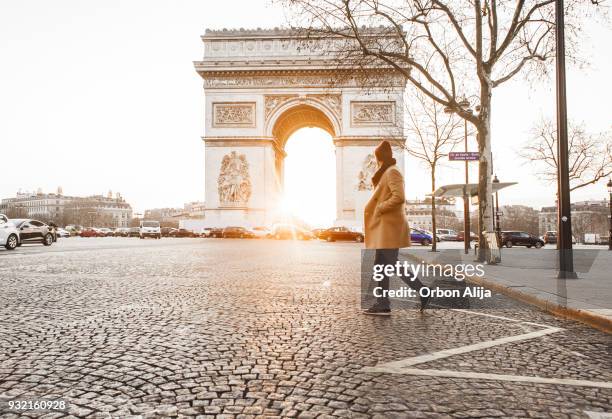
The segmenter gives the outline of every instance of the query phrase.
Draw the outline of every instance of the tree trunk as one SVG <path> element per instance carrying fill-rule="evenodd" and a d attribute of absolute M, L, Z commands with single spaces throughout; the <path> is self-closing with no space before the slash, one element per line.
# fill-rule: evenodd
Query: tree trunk
<path fill-rule="evenodd" d="M 436 220 L 436 211 L 435 196 L 432 195 L 435 190 L 435 164 L 431 170 L 431 180 L 432 196 L 431 203 L 432 225 L 432 252 L 437 252 L 437 243 Z"/>
<path fill-rule="evenodd" d="M 482 232 L 487 231 L 493 231 L 493 224 L 491 202 L 492 193 L 491 174 L 492 167 L 491 154 L 491 105 L 492 89 L 489 73 L 481 81 L 481 93 L 480 104 L 481 108 L 479 117 L 480 121 L 478 127 L 479 169 L 478 195 L 479 209 L 478 217 L 479 223 L 479 242 L 478 261 L 485 262 L 489 247 Z"/>

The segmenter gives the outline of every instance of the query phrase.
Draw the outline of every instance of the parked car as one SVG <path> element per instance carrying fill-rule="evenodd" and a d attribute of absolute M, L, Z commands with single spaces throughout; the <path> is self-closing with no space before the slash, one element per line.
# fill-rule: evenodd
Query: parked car
<path fill-rule="evenodd" d="M 412 243 L 419 243 L 424 246 L 431 245 L 433 240 L 432 235 L 427 232 L 426 231 L 414 228 L 410 228 L 410 238 Z"/>
<path fill-rule="evenodd" d="M 204 228 L 202 234 L 203 237 L 214 238 L 221 238 L 223 235 L 223 228 Z"/>
<path fill-rule="evenodd" d="M 83 228 L 82 226 L 78 225 L 66 225 L 65 228 L 70 234 L 72 236 L 79 236 L 81 231 Z"/>
<path fill-rule="evenodd" d="M 138 227 L 130 227 L 128 233 L 128 237 L 139 237 L 140 235 L 140 228 Z"/>
<path fill-rule="evenodd" d="M 129 228 L 121 227 L 114 229 L 114 233 L 113 236 L 116 237 L 128 237 L 129 233 Z"/>
<path fill-rule="evenodd" d="M 464 241 L 464 231 L 461 231 L 457 233 L 457 241 Z M 476 233 L 472 232 L 470 232 L 470 241 L 478 241 L 478 236 Z"/>
<path fill-rule="evenodd" d="M 295 225 L 289 224 L 277 224 L 272 227 L 271 236 L 277 240 L 286 239 L 309 240 L 314 238 L 314 236 L 311 232 L 300 227 Z"/>
<path fill-rule="evenodd" d="M 56 231 L 58 237 L 65 238 L 70 237 L 70 232 L 62 228 L 57 228 Z"/>
<path fill-rule="evenodd" d="M 140 223 L 140 233 L 139 235 L 142 240 L 147 237 L 151 237 L 157 239 L 161 239 L 162 235 L 161 234 L 161 229 L 159 221 L 145 220 Z"/>
<path fill-rule="evenodd" d="M 20 245 L 20 232 L 13 223 L 9 220 L 7 216 L 3 214 L 0 214 L 0 245 L 4 246 L 8 250 L 13 250 Z"/>
<path fill-rule="evenodd" d="M 97 229 L 93 228 L 85 228 L 81 230 L 79 234 L 81 238 L 82 237 L 88 238 L 91 237 L 100 237 L 100 233 Z"/>
<path fill-rule="evenodd" d="M 311 232 L 315 238 L 320 238 L 321 233 L 325 232 L 328 229 L 322 228 L 317 228 L 312 230 L 311 231 Z"/>
<path fill-rule="evenodd" d="M 346 227 L 333 227 L 323 231 L 318 234 L 318 238 L 329 242 L 340 241 L 349 241 L 364 242 L 364 235 L 360 232 L 352 231 Z"/>
<path fill-rule="evenodd" d="M 516 245 L 521 246 L 525 246 L 528 248 L 534 247 L 539 249 L 545 245 L 544 241 L 538 237 L 533 235 L 526 232 L 518 231 L 503 231 L 501 235 L 501 244 L 505 247 L 510 248 Z"/>
<path fill-rule="evenodd" d="M 222 238 L 253 238 L 255 237 L 254 233 L 243 227 L 227 227 L 223 229 Z"/>
<path fill-rule="evenodd" d="M 38 220 L 30 219 L 11 219 L 10 221 L 19 231 L 19 245 L 26 243 L 41 243 L 46 246 L 50 246 L 57 240 L 56 233 L 54 228 Z"/>
<path fill-rule="evenodd" d="M 173 234 L 170 237 L 174 237 L 183 238 L 187 237 L 191 238 L 196 237 L 195 233 L 189 230 L 182 228 L 181 228 L 171 233 Z"/>
<path fill-rule="evenodd" d="M 544 234 L 543 239 L 544 243 L 547 244 L 556 244 L 557 242 L 557 232 L 555 231 L 548 231 Z"/>
<path fill-rule="evenodd" d="M 437 241 L 458 241 L 458 234 L 455 230 L 449 229 L 436 229 Z"/>
<path fill-rule="evenodd" d="M 115 233 L 109 228 L 100 228 L 98 229 L 97 229 L 100 237 L 108 237 L 113 235 Z"/>
<path fill-rule="evenodd" d="M 177 229 L 169 227 L 162 227 L 161 229 L 161 233 L 162 237 L 170 237 L 172 232 L 177 230 Z"/>
<path fill-rule="evenodd" d="M 250 229 L 249 230 L 255 238 L 269 238 L 271 232 L 268 228 L 264 227 L 254 227 Z"/>

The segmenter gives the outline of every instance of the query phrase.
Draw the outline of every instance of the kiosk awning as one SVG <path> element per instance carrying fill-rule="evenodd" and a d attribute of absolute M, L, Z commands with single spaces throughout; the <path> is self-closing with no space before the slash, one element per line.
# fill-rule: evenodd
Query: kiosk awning
<path fill-rule="evenodd" d="M 478 183 L 471 183 L 469 184 L 454 184 L 446 185 L 439 187 L 433 194 L 429 194 L 438 197 L 464 197 L 464 189 L 470 197 L 477 196 L 478 194 Z M 507 187 L 517 184 L 519 182 L 501 182 L 497 183 L 492 183 L 493 193 Z"/>

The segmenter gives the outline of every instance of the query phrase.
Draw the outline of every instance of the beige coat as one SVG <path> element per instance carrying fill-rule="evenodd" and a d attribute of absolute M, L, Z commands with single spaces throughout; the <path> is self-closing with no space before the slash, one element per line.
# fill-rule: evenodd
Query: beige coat
<path fill-rule="evenodd" d="M 364 210 L 365 244 L 367 249 L 390 249 L 401 248 L 410 246 L 410 236 L 408 223 L 405 214 L 405 199 L 403 175 L 395 165 L 388 168 L 382 176 Z"/>

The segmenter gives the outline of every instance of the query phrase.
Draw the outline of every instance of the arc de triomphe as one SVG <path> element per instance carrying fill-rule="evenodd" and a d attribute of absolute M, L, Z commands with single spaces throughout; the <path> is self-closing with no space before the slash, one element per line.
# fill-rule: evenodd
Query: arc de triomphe
<path fill-rule="evenodd" d="M 204 44 L 204 59 L 193 64 L 204 82 L 205 105 L 205 195 L 207 224 L 211 226 L 247 226 L 270 225 L 280 219 L 279 203 L 282 195 L 284 148 L 287 141 L 294 132 L 303 127 L 318 127 L 328 132 L 334 140 L 336 159 L 336 224 L 357 227 L 362 225 L 363 207 L 371 191 L 371 176 L 375 169 L 372 151 L 381 139 L 389 139 L 395 147 L 404 142 L 403 123 L 403 96 L 405 84 L 403 77 L 389 68 L 372 68 L 368 70 L 373 77 L 355 77 L 359 70 L 348 68 L 338 71 L 338 62 L 332 53 L 334 40 L 307 40 L 295 31 L 285 30 L 209 30 L 201 37 Z M 404 168 L 403 153 L 397 152 L 398 167 Z M 312 168 L 317 171 L 317 161 L 312 161 Z M 377 80 L 370 84 L 365 80 Z"/>

